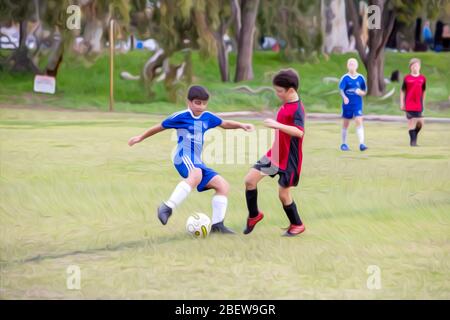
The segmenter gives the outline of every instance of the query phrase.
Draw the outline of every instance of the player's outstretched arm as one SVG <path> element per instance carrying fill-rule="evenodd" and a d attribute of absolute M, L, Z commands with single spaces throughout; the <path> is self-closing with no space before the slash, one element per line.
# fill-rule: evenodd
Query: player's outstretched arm
<path fill-rule="evenodd" d="M 264 120 L 264 125 L 269 128 L 276 129 L 278 129 L 291 136 L 295 137 L 302 138 L 304 134 L 304 132 L 297 127 L 293 126 L 285 125 L 281 123 L 269 118 L 269 119 Z"/>
<path fill-rule="evenodd" d="M 160 132 L 165 130 L 165 128 L 163 128 L 161 124 L 159 124 L 152 127 L 146 131 L 141 135 L 133 137 L 129 139 L 128 144 L 129 146 L 133 146 L 133 145 L 142 141 L 149 137 L 150 137 Z"/>
<path fill-rule="evenodd" d="M 251 124 L 245 123 L 241 123 L 236 121 L 228 120 L 223 120 L 221 125 L 220 126 L 221 128 L 226 129 L 242 129 L 246 131 L 252 131 L 255 129 L 253 125 Z"/>

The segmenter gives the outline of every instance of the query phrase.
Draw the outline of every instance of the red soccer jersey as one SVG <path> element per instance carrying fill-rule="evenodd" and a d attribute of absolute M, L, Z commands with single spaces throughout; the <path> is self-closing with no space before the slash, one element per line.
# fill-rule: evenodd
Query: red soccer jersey
<path fill-rule="evenodd" d="M 303 138 L 293 137 L 279 130 L 276 130 L 274 143 L 271 149 L 267 152 L 266 156 L 271 160 L 272 164 L 282 170 L 289 171 L 294 170 L 299 174 L 301 170 L 302 160 L 302 146 Z M 304 107 L 301 101 L 297 101 L 295 102 L 285 103 L 279 110 L 277 114 L 277 121 L 283 124 L 296 127 L 303 131 L 304 131 L 305 113 Z"/>
<path fill-rule="evenodd" d="M 411 112 L 423 112 L 423 101 L 424 93 L 426 89 L 426 79 L 423 75 L 415 76 L 408 74 L 404 79 L 402 89 L 405 93 L 405 100 L 404 102 L 405 106 L 405 110 Z"/>

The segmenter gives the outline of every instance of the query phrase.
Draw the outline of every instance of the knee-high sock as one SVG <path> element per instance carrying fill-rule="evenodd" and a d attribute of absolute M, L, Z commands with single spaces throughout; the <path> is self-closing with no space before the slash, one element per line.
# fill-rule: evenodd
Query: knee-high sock
<path fill-rule="evenodd" d="M 213 213 L 212 214 L 212 224 L 218 223 L 223 221 L 225 217 L 227 206 L 228 201 L 226 196 L 220 195 L 214 195 L 212 199 L 212 209 Z"/>
<path fill-rule="evenodd" d="M 360 144 L 364 144 L 364 128 L 362 125 L 356 129 L 356 131 L 359 141 Z"/>
<path fill-rule="evenodd" d="M 181 181 L 176 187 L 173 192 L 168 201 L 165 202 L 167 206 L 168 206 L 173 209 L 180 205 L 186 198 L 192 190 L 191 186 L 184 181 Z"/>
<path fill-rule="evenodd" d="M 283 206 L 283 208 L 289 220 L 292 225 L 302 225 L 302 222 L 298 213 L 297 207 L 294 201 L 291 204 L 287 206 Z"/>
<path fill-rule="evenodd" d="M 414 129 L 410 130 L 409 131 L 410 141 L 410 145 L 413 146 L 415 146 L 417 142 L 417 131 Z"/>
<path fill-rule="evenodd" d="M 347 144 L 347 135 L 348 129 L 344 128 L 342 128 L 342 144 Z"/>
<path fill-rule="evenodd" d="M 253 190 L 246 190 L 246 198 L 247 206 L 249 213 L 249 217 L 252 218 L 258 216 L 259 212 L 257 204 L 257 189 Z"/>

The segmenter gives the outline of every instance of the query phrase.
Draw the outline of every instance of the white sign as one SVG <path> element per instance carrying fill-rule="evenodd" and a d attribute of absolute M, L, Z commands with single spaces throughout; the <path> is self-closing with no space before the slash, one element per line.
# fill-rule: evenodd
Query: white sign
<path fill-rule="evenodd" d="M 36 92 L 54 94 L 56 89 L 56 81 L 54 77 L 38 75 L 36 75 L 34 81 L 34 91 Z"/>

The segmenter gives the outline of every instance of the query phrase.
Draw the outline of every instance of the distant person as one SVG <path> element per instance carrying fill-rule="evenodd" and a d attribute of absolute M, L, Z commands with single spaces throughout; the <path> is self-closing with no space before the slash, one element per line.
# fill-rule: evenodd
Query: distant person
<path fill-rule="evenodd" d="M 425 98 L 426 82 L 426 78 L 420 74 L 421 66 L 421 61 L 416 58 L 412 58 L 409 64 L 410 72 L 404 79 L 402 89 L 400 95 L 400 104 L 401 110 L 405 111 L 408 121 L 408 125 L 410 140 L 410 146 L 415 147 L 417 146 L 417 141 L 418 135 L 424 124 L 423 114 Z"/>
<path fill-rule="evenodd" d="M 433 44 L 433 35 L 431 30 L 430 23 L 429 21 L 426 21 L 423 28 L 422 33 L 423 39 L 426 44 L 427 44 L 429 48 L 432 48 Z"/>
<path fill-rule="evenodd" d="M 390 79 L 391 82 L 399 82 L 400 80 L 400 74 L 399 70 L 396 70 L 392 72 Z"/>
<path fill-rule="evenodd" d="M 443 51 L 450 51 L 450 27 L 447 23 L 443 28 L 442 39 Z"/>
<path fill-rule="evenodd" d="M 434 41 L 434 45 L 433 47 L 436 52 L 441 52 L 443 49 L 443 33 L 444 25 L 442 21 L 437 21 L 435 31 Z"/>
<path fill-rule="evenodd" d="M 350 149 L 347 143 L 347 138 L 348 128 L 351 120 L 355 118 L 356 130 L 359 141 L 359 145 L 360 151 L 365 151 L 367 148 L 364 141 L 363 112 L 363 98 L 367 92 L 366 83 L 365 79 L 361 74 L 357 73 L 358 65 L 358 61 L 352 57 L 347 63 L 348 73 L 343 76 L 339 84 L 340 92 L 343 100 L 342 109 L 343 126 L 342 131 L 342 140 L 341 151 L 349 151 Z"/>

